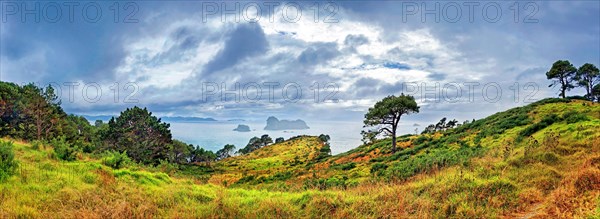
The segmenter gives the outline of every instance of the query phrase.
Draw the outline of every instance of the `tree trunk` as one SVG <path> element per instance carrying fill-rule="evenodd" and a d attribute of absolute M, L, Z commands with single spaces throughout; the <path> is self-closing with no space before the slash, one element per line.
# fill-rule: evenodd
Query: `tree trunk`
<path fill-rule="evenodd" d="M 589 83 L 587 83 L 585 87 L 586 87 L 586 91 L 587 95 L 586 96 L 589 100 L 593 101 L 594 100 L 592 94 L 593 84 Z"/>
<path fill-rule="evenodd" d="M 566 94 L 567 84 L 566 80 L 568 80 L 564 77 L 561 77 L 560 82 L 561 80 L 561 96 L 563 99 L 566 98 Z"/>
<path fill-rule="evenodd" d="M 36 124 L 37 132 L 37 140 L 41 140 L 42 128 L 42 123 L 40 118 L 37 118 Z"/>
<path fill-rule="evenodd" d="M 391 129 L 393 130 L 392 133 L 392 153 L 395 153 L 396 151 L 396 126 L 395 126 Z"/>

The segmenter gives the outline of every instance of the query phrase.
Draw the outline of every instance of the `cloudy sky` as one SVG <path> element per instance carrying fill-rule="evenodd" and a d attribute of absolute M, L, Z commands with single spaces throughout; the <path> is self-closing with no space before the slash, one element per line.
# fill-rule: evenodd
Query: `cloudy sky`
<path fill-rule="evenodd" d="M 599 1 L 469 2 L 352 1 L 348 2 L 238 2 L 237 13 L 235 3 L 188 1 L 163 2 L 149 1 L 128 3 L 123 1 L 81 2 L 32 2 L 15 3 L 2 1 L 0 77 L 2 81 L 60 85 L 63 106 L 67 112 L 88 115 L 114 115 L 126 108 L 135 105 L 147 107 L 157 115 L 209 117 L 220 119 L 243 118 L 265 118 L 270 115 L 292 118 L 360 121 L 366 110 L 382 97 L 404 93 L 414 95 L 421 106 L 421 113 L 407 118 L 407 123 L 429 124 L 445 116 L 461 120 L 484 117 L 498 111 L 559 94 L 557 88 L 550 88 L 544 74 L 557 59 L 569 59 L 576 67 L 585 63 L 600 64 L 600 5 Z M 573 90 L 571 94 L 581 94 L 583 90 Z"/>

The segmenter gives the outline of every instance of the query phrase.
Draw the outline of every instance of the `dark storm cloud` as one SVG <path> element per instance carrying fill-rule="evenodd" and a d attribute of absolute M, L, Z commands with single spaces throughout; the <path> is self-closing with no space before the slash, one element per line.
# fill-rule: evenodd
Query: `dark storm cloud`
<path fill-rule="evenodd" d="M 155 56 L 154 56 L 150 62 L 152 66 L 153 65 L 169 64 L 190 57 L 186 54 L 192 55 L 207 35 L 200 32 L 192 27 L 184 26 L 178 28 L 170 34 L 169 39 L 174 44 L 169 47 L 164 49 L 166 50 Z"/>
<path fill-rule="evenodd" d="M 260 26 L 256 24 L 242 24 L 237 26 L 234 30 L 230 32 L 228 38 L 225 42 L 225 46 L 204 68 L 203 74 L 209 75 L 213 73 L 235 65 L 240 61 L 247 57 L 261 54 L 268 50 L 269 44 L 266 38 L 265 34 Z"/>
<path fill-rule="evenodd" d="M 141 56 L 144 63 L 138 63 L 142 68 L 132 64 L 130 72 L 122 75 L 124 79 L 142 83 L 153 80 L 143 69 L 173 64 L 186 64 L 189 57 L 193 57 L 203 43 L 225 45 L 214 57 L 208 57 L 209 63 L 192 66 L 190 71 L 201 73 L 202 80 L 222 81 L 259 82 L 271 81 L 300 83 L 309 94 L 308 87 L 314 82 L 357 81 L 339 95 L 345 99 L 375 99 L 402 92 L 402 82 L 389 83 L 357 74 L 338 74 L 334 77 L 324 70 L 315 70 L 315 65 L 327 66 L 328 61 L 338 58 L 342 60 L 351 55 L 359 58 L 357 70 L 384 68 L 402 71 L 412 69 L 431 73 L 427 79 L 437 81 L 474 78 L 483 82 L 537 82 L 542 90 L 548 86 L 544 73 L 556 59 L 568 59 L 578 66 L 586 62 L 600 65 L 600 20 L 596 19 L 600 10 L 600 1 L 538 1 L 539 11 L 536 15 L 538 23 L 515 23 L 510 10 L 505 10 L 501 21 L 497 23 L 486 22 L 481 16 L 481 10 L 476 11 L 476 18 L 474 23 L 466 21 L 466 8 L 463 8 L 463 20 L 457 23 L 435 22 L 430 15 L 427 22 L 421 22 L 421 14 L 410 16 L 407 22 L 402 22 L 402 1 L 352 1 L 336 2 L 340 7 L 340 21 L 377 26 L 383 43 L 405 43 L 399 40 L 405 31 L 426 30 L 439 45 L 457 53 L 440 60 L 438 53 L 403 47 L 390 49 L 381 57 L 357 53 L 354 47 L 371 44 L 380 39 L 366 38 L 371 33 L 346 35 L 338 44 L 305 42 L 296 37 L 304 33 L 302 27 L 296 30 L 275 32 L 274 36 L 267 36 L 258 24 L 227 24 L 225 28 L 206 30 L 214 27 L 200 21 L 201 2 L 175 2 L 145 1 L 136 3 L 140 6 L 137 24 L 114 23 L 108 14 L 98 23 L 77 22 L 73 23 L 20 23 L 20 17 L 11 17 L 8 23 L 1 24 L 2 32 L 2 79 L 18 82 L 37 81 L 43 83 L 81 80 L 86 81 L 115 81 L 115 68 L 122 67 L 126 57 Z M 160 113 L 188 114 L 202 111 L 204 105 L 211 105 L 197 99 L 199 80 L 184 80 L 181 84 L 163 88 L 143 87 L 138 95 L 140 104 Z M 476 118 L 517 104 L 496 105 L 483 103 L 468 103 L 470 107 L 458 104 L 436 103 L 423 106 L 421 112 L 413 118 L 424 118 L 423 125 L 428 121 L 435 122 L 451 112 L 458 120 Z M 327 108 L 316 109 L 306 105 L 277 102 L 283 105 L 283 110 L 273 109 L 266 110 L 265 105 L 244 103 L 226 105 L 227 112 L 206 112 L 257 115 L 263 112 L 307 115 L 312 114 L 358 115 L 359 120 L 363 113 L 360 109 L 351 113 L 341 110 L 334 113 Z M 99 104 L 91 105 L 76 105 L 63 101 L 66 112 L 118 112 L 124 109 L 124 105 Z M 167 41 L 157 54 L 148 53 L 130 54 L 126 47 L 147 38 Z M 289 46 L 295 50 L 265 55 L 273 45 Z M 459 58 L 456 66 L 445 67 L 443 61 Z M 100 2 L 107 14 L 109 5 L 115 2 Z M 499 2 L 504 10 L 514 2 Z M 462 76 L 456 69 L 471 70 Z M 209 20 L 220 20 L 220 15 L 214 15 Z M 425 2 L 430 9 L 437 2 Z"/>
<path fill-rule="evenodd" d="M 344 93 L 349 97 L 364 98 L 370 98 L 375 96 L 390 95 L 397 95 L 401 93 L 403 86 L 403 82 L 399 82 L 391 84 L 384 81 L 379 80 L 371 78 L 361 78 L 355 82 L 351 87 L 348 92 Z"/>

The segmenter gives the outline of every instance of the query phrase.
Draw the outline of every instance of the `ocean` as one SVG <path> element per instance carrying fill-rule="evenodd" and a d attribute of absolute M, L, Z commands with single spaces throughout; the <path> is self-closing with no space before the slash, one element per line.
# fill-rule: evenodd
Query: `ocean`
<path fill-rule="evenodd" d="M 209 150 L 216 151 L 220 149 L 226 144 L 232 144 L 236 146 L 236 150 L 245 147 L 252 137 L 259 137 L 264 134 L 268 134 L 274 140 L 279 137 L 287 139 L 300 135 L 315 135 L 326 134 L 331 137 L 330 143 L 332 154 L 338 154 L 357 147 L 362 143 L 360 134 L 363 124 L 360 122 L 322 121 L 316 122 L 306 121 L 310 129 L 302 130 L 276 131 L 263 130 L 266 124 L 265 120 L 261 122 L 245 121 L 218 121 L 214 122 L 171 122 L 171 130 L 174 138 Z M 241 132 L 233 131 L 239 124 L 249 125 L 252 131 L 248 132 Z"/>

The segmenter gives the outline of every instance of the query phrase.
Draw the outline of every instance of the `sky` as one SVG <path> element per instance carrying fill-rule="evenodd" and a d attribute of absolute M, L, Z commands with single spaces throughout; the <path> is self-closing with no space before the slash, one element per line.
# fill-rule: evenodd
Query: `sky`
<path fill-rule="evenodd" d="M 116 115 L 128 107 L 136 106 L 146 107 L 159 116 L 183 116 L 261 120 L 273 115 L 286 119 L 361 121 L 368 108 L 387 95 L 413 94 L 421 107 L 420 113 L 405 117 L 404 123 L 425 126 L 445 117 L 461 121 L 484 117 L 499 111 L 558 95 L 558 87 L 550 87 L 545 74 L 556 60 L 568 59 L 577 67 L 588 62 L 600 67 L 600 1 L 489 1 L 481 2 L 439 1 L 335 1 L 261 2 L 141 1 L 131 2 L 123 1 L 75 2 L 46 1 L 2 2 L 0 30 L 0 80 L 21 84 L 33 83 L 58 87 L 65 112 L 83 115 Z M 583 89 L 574 89 L 570 95 L 583 95 Z"/>

